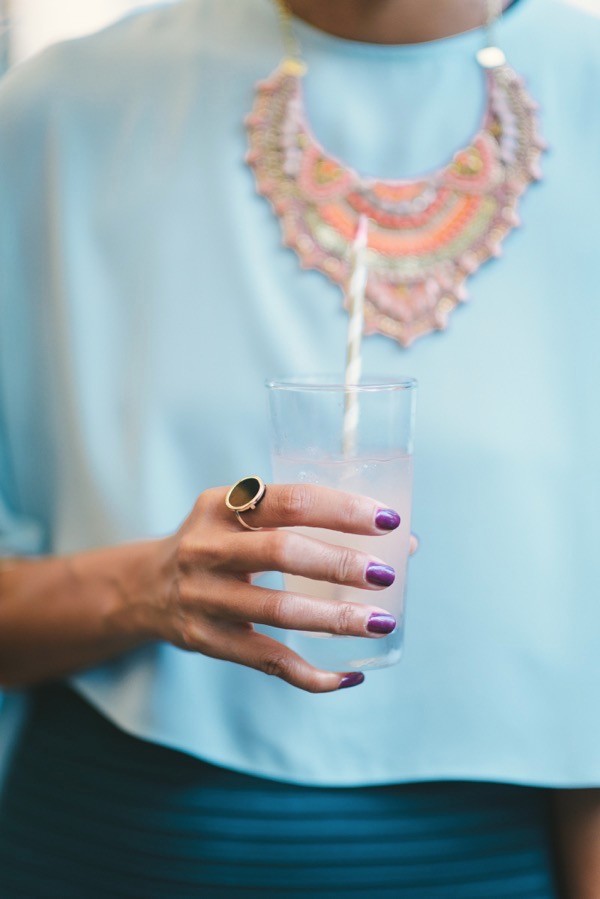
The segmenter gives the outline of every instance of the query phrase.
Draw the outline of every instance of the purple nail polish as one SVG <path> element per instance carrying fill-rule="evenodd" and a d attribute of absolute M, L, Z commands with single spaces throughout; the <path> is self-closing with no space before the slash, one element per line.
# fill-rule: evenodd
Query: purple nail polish
<path fill-rule="evenodd" d="M 344 676 L 339 685 L 339 689 L 355 686 L 362 683 L 364 681 L 365 677 L 362 672 L 353 672 Z"/>
<path fill-rule="evenodd" d="M 395 569 L 389 566 L 379 563 L 369 563 L 365 572 L 365 579 L 370 583 L 378 586 L 382 586 L 386 587 L 391 585 L 395 579 Z"/>
<path fill-rule="evenodd" d="M 372 633 L 389 634 L 396 628 L 396 619 L 391 615 L 383 613 L 373 613 L 370 617 L 367 624 L 367 630 Z"/>
<path fill-rule="evenodd" d="M 380 509 L 375 516 L 375 522 L 377 527 L 383 530 L 394 530 L 400 525 L 401 519 L 399 514 L 395 511 L 391 509 Z"/>

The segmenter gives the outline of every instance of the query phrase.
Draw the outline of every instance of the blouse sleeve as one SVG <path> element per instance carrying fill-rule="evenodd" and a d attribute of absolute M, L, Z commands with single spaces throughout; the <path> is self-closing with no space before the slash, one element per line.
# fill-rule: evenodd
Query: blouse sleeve
<path fill-rule="evenodd" d="M 32 311 L 25 299 L 27 273 L 35 261 L 30 236 L 35 209 L 39 208 L 40 174 L 43 170 L 40 134 L 42 117 L 40 111 L 45 102 L 46 62 L 40 57 L 13 69 L 0 82 L 0 256 L 0 559 L 18 556 L 34 556 L 48 551 L 48 532 L 41 509 L 26 473 L 32 466 L 22 463 L 31 457 L 30 425 L 32 416 L 31 394 L 36 390 L 30 362 L 35 354 L 30 326 Z M 18 690 L 0 691 L 0 792 L 12 747 L 16 742 L 25 710 L 26 695 Z"/>
<path fill-rule="evenodd" d="M 32 324 L 34 312 L 28 299 L 27 279 L 30 267 L 36 265 L 35 247 L 31 235 L 42 181 L 43 155 L 40 149 L 41 115 L 47 90 L 44 84 L 45 61 L 39 58 L 15 68 L 0 81 L 0 255 L 0 557 L 37 554 L 47 549 L 41 510 L 26 474 L 34 469 L 30 462 L 36 429 L 31 427 L 35 406 L 32 398 L 40 388 L 35 382 L 35 353 Z"/>
<path fill-rule="evenodd" d="M 22 555 L 32 555 L 42 552 L 45 544 L 44 529 L 40 520 L 20 506 L 18 488 L 14 477 L 9 452 L 9 443 L 5 425 L 0 414 L 0 558 Z"/>

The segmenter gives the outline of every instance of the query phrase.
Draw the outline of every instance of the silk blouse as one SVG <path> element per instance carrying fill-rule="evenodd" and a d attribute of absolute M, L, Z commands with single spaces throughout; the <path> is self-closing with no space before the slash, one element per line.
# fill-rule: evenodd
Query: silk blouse
<path fill-rule="evenodd" d="M 73 687 L 110 720 L 132 734 L 246 773 L 312 785 L 354 785 L 436 779 L 468 779 L 562 786 L 600 785 L 600 652 L 600 414 L 600 291 L 598 284 L 600 181 L 600 20 L 559 0 L 519 0 L 497 26 L 498 42 L 540 106 L 540 128 L 550 147 L 542 160 L 543 178 L 520 201 L 521 226 L 506 239 L 502 257 L 484 265 L 469 281 L 470 300 L 452 314 L 448 330 L 420 339 L 407 350 L 379 334 L 364 339 L 364 371 L 419 379 L 413 523 L 422 545 L 409 564 L 405 654 L 399 665 L 368 673 L 362 686 L 325 695 L 308 694 L 255 670 L 155 643 L 68 678 Z M 283 52 L 277 17 L 269 0 L 185 0 L 136 13 L 94 35 L 56 45 L 9 73 L 0 86 L 0 539 L 3 554 L 65 553 L 166 534 L 177 528 L 202 490 L 255 472 L 270 477 L 265 378 L 342 368 L 347 321 L 338 287 L 317 272 L 302 270 L 294 254 L 282 246 L 278 219 L 256 189 L 247 164 L 244 119 L 252 106 L 255 84 L 275 68 Z M 306 113 L 321 143 L 359 171 L 393 178 L 414 176 L 444 164 L 478 129 L 486 94 L 475 54 L 484 39 L 481 29 L 418 45 L 372 45 L 335 38 L 297 20 L 293 23 L 307 62 Z M 6 691 L 0 719 L 6 737 L 28 690 Z M 287 642 L 287 632 L 265 627 L 263 631 Z"/>

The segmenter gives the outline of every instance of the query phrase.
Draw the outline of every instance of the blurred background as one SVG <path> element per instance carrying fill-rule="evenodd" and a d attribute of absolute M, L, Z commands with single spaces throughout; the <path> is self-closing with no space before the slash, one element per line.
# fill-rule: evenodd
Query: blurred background
<path fill-rule="evenodd" d="M 95 31 L 135 9 L 154 5 L 152 0 L 0 0 L 0 13 L 3 35 L 3 65 L 18 62 L 34 54 L 47 45 L 56 41 Z"/>
<path fill-rule="evenodd" d="M 4 70 L 9 64 L 18 62 L 32 55 L 50 43 L 96 30 L 134 9 L 153 5 L 152 0 L 0 0 L 0 15 L 2 42 L 0 49 L 0 64 Z M 600 0 L 569 0 L 577 4 L 600 14 Z"/>

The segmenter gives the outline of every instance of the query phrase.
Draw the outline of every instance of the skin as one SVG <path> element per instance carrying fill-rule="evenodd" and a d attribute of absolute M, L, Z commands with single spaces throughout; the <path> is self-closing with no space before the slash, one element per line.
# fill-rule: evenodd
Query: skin
<path fill-rule="evenodd" d="M 485 22 L 485 0 L 329 0 L 325 3 L 320 0 L 288 0 L 288 5 L 294 14 L 320 29 L 342 38 L 373 43 L 390 44 L 414 43 L 441 38 L 480 26 Z M 569 899 L 600 899 L 600 789 L 577 789 L 573 790 L 556 790 L 553 794 L 556 828 L 556 835 L 563 895 Z M 504 0 L 503 9 L 510 5 L 510 0 Z"/>
<path fill-rule="evenodd" d="M 0 684 L 6 687 L 27 686 L 97 664 L 152 641 L 165 641 L 183 649 L 246 665 L 276 676 L 299 688 L 315 693 L 332 691 L 341 687 L 344 675 L 316 669 L 283 644 L 254 630 L 253 623 L 285 628 L 320 631 L 379 639 L 386 634 L 368 631 L 371 615 L 390 617 L 380 603 L 367 604 L 312 598 L 252 585 L 253 573 L 275 570 L 378 592 L 387 589 L 367 581 L 368 566 L 374 563 L 388 567 L 381 558 L 280 529 L 300 525 L 331 529 L 348 533 L 385 536 L 391 530 L 377 526 L 376 518 L 383 505 L 375 500 L 314 485 L 271 485 L 255 511 L 245 513 L 261 531 L 245 531 L 225 504 L 228 487 L 213 488 L 203 492 L 178 532 L 165 538 L 35 561 L 11 560 L 0 568 Z"/>
<path fill-rule="evenodd" d="M 580 789 L 556 791 L 555 801 L 558 842 L 562 849 L 563 861 L 562 872 L 564 895 L 578 899 L 597 899 L 600 895 L 600 791 Z"/>
<path fill-rule="evenodd" d="M 320 29 L 345 39 L 384 44 L 418 43 L 437 39 L 479 27 L 485 22 L 485 0 L 326 0 L 287 0 L 287 6 L 294 14 Z M 503 8 L 508 6 L 512 0 L 503 0 Z"/>

